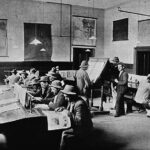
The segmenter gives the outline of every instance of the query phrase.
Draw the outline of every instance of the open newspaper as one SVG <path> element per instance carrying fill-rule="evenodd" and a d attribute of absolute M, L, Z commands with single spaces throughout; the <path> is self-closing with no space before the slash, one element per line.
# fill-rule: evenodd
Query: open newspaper
<path fill-rule="evenodd" d="M 71 122 L 69 117 L 65 114 L 61 112 L 49 111 L 42 111 L 44 114 L 45 115 L 47 116 L 48 124 L 48 130 L 52 130 L 63 129 L 70 128 L 71 126 Z"/>

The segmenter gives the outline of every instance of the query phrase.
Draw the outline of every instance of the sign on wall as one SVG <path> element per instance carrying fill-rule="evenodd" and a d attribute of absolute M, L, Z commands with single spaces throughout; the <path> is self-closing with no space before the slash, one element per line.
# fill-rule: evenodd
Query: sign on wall
<path fill-rule="evenodd" d="M 73 16 L 73 45 L 80 45 L 95 46 L 96 44 L 96 40 L 90 39 L 92 37 L 96 37 L 96 19 L 91 18 L 87 18 L 83 17 Z"/>

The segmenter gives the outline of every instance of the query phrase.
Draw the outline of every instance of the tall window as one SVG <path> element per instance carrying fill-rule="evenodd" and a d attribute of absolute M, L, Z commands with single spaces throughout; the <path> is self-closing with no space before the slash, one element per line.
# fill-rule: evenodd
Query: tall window
<path fill-rule="evenodd" d="M 124 18 L 126 19 L 116 20 L 118 21 L 113 21 L 113 41 L 117 41 L 128 40 L 128 18 Z"/>
<path fill-rule="evenodd" d="M 0 19 L 0 56 L 7 56 L 8 55 L 7 44 L 7 20 L 5 19 Z"/>
<path fill-rule="evenodd" d="M 51 61 L 52 49 L 51 31 L 51 25 L 49 24 L 42 24 L 28 23 L 24 23 L 24 32 L 25 52 L 24 50 L 25 61 Z M 41 42 L 40 44 L 31 44 L 32 42 L 35 38 Z"/>

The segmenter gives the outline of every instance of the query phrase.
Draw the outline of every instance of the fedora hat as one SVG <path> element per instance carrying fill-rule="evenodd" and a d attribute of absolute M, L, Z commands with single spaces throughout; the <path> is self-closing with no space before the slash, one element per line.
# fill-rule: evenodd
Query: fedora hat
<path fill-rule="evenodd" d="M 45 75 L 48 76 L 55 76 L 56 74 L 56 73 L 52 71 L 47 71 L 49 72 Z"/>
<path fill-rule="evenodd" d="M 19 73 L 22 74 L 28 75 L 28 73 L 24 70 L 23 70 Z"/>
<path fill-rule="evenodd" d="M 69 95 L 76 95 L 77 94 L 75 90 L 75 87 L 71 85 L 65 85 L 64 89 L 60 91 L 63 93 Z"/>
<path fill-rule="evenodd" d="M 41 76 L 40 80 L 38 81 L 41 82 L 49 82 L 49 77 L 47 76 Z"/>
<path fill-rule="evenodd" d="M 30 72 L 35 73 L 36 73 L 37 70 L 35 68 L 31 68 L 30 71 Z"/>
<path fill-rule="evenodd" d="M 119 63 L 119 58 L 115 56 L 111 61 L 115 63 Z"/>
<path fill-rule="evenodd" d="M 10 72 L 13 73 L 17 73 L 17 71 L 18 70 L 14 69 Z"/>
<path fill-rule="evenodd" d="M 84 68 L 88 67 L 88 62 L 85 60 L 84 60 L 80 63 L 82 64 L 78 67 Z"/>
<path fill-rule="evenodd" d="M 126 63 L 120 62 L 116 64 L 118 65 L 122 65 L 124 69 L 126 67 L 125 64 Z"/>
<path fill-rule="evenodd" d="M 52 81 L 53 82 L 49 85 L 52 87 L 59 88 L 57 89 L 62 89 L 62 86 L 60 81 L 59 80 L 56 80 Z"/>

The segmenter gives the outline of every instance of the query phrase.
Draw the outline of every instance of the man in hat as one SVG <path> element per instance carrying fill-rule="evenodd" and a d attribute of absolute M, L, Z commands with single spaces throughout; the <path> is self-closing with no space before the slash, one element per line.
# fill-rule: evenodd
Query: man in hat
<path fill-rule="evenodd" d="M 20 76 L 17 75 L 17 71 L 18 70 L 14 69 L 11 71 L 11 75 L 9 76 L 4 80 L 6 84 L 10 84 L 8 85 L 12 86 L 16 83 L 19 82 Z"/>
<path fill-rule="evenodd" d="M 52 100 L 51 100 L 49 104 L 49 108 L 50 110 L 54 110 L 59 107 L 65 107 L 66 109 L 67 105 L 67 101 L 66 101 L 64 96 L 62 92 L 59 90 L 63 90 L 62 89 L 61 81 L 57 80 L 55 80 L 50 84 L 51 90 L 51 91 L 53 94 Z"/>
<path fill-rule="evenodd" d="M 40 79 L 35 79 L 37 78 L 34 79 L 30 82 L 28 86 L 28 90 L 30 93 L 31 94 L 34 96 L 38 94 L 37 93 L 41 90 L 41 86 L 39 80 Z"/>
<path fill-rule="evenodd" d="M 20 76 L 19 84 L 26 87 L 27 85 L 28 87 L 29 82 L 28 73 L 24 70 L 23 69 L 20 73 L 21 78 Z"/>
<path fill-rule="evenodd" d="M 59 73 L 59 71 L 58 73 L 55 67 L 51 67 L 53 68 L 49 71 L 48 72 L 46 75 L 49 76 L 50 83 L 55 80 L 60 80 L 61 82 L 62 78 L 60 74 Z"/>
<path fill-rule="evenodd" d="M 139 86 L 136 93 L 134 100 L 135 100 L 136 104 L 133 104 L 136 106 L 140 109 L 144 111 L 145 108 L 147 112 L 147 117 L 150 117 L 150 74 L 148 74 L 146 79 L 142 79 L 144 80 L 140 81 Z"/>
<path fill-rule="evenodd" d="M 42 104 L 49 104 L 49 103 L 51 100 L 51 98 L 53 95 L 51 91 L 51 89 L 49 85 L 49 80 L 48 76 L 41 76 L 40 80 L 39 80 L 41 87 L 40 91 L 35 94 L 34 95 L 35 99 L 34 97 L 33 103 Z M 36 98 L 37 97 L 39 98 Z"/>
<path fill-rule="evenodd" d="M 41 91 L 41 87 L 40 84 L 39 79 L 35 79 L 37 78 L 33 79 L 34 80 L 30 81 L 27 87 L 28 93 L 29 93 L 34 97 L 38 95 L 39 95 L 40 91 Z M 29 98 L 27 94 L 25 101 L 25 106 L 26 108 L 30 108 L 30 103 L 31 105 L 30 101 L 31 99 L 30 95 Z M 32 108 L 34 105 L 34 103 L 32 103 Z M 36 100 L 34 98 L 34 100 L 36 104 Z"/>
<path fill-rule="evenodd" d="M 38 78 L 36 74 L 37 70 L 35 68 L 31 68 L 29 72 L 29 73 L 28 77 L 30 81 L 31 81 L 36 78 Z"/>
<path fill-rule="evenodd" d="M 91 87 L 91 83 L 88 73 L 86 71 L 88 68 L 88 62 L 85 60 L 84 59 L 81 63 L 80 68 L 76 73 L 75 78 L 78 91 L 78 93 L 87 103 L 89 107 L 89 99 L 90 95 L 91 91 L 90 93 Z"/>
<path fill-rule="evenodd" d="M 114 80 L 118 78 L 119 74 L 118 66 L 119 60 L 119 58 L 115 56 L 110 62 L 110 75 L 111 87 L 112 101 L 112 105 L 111 109 L 115 109 L 116 99 L 117 95 L 116 88 L 117 85 L 115 81 Z"/>
<path fill-rule="evenodd" d="M 115 106 L 116 112 L 114 117 L 118 117 L 122 115 L 125 115 L 124 100 L 124 96 L 127 91 L 128 87 L 128 74 L 129 73 L 125 72 L 125 67 L 124 63 L 120 62 L 121 63 L 118 63 L 119 76 L 117 80 L 116 78 L 115 81 L 117 84 L 117 95 L 116 102 Z"/>
<path fill-rule="evenodd" d="M 70 148 L 74 148 L 74 150 L 76 146 L 79 146 L 79 147 L 75 149 L 81 148 L 80 145 L 78 145 L 77 140 L 78 142 L 82 139 L 85 139 L 91 133 L 93 128 L 93 124 L 91 118 L 90 112 L 88 108 L 87 103 L 80 97 L 78 97 L 75 87 L 71 85 L 66 85 L 62 91 L 62 93 L 64 93 L 65 98 L 68 102 L 67 110 L 61 107 L 56 109 L 56 111 L 62 111 L 62 110 L 70 117 L 72 126 L 71 129 L 69 129 L 65 131 L 63 131 L 60 146 L 60 150 L 66 150 Z"/>

